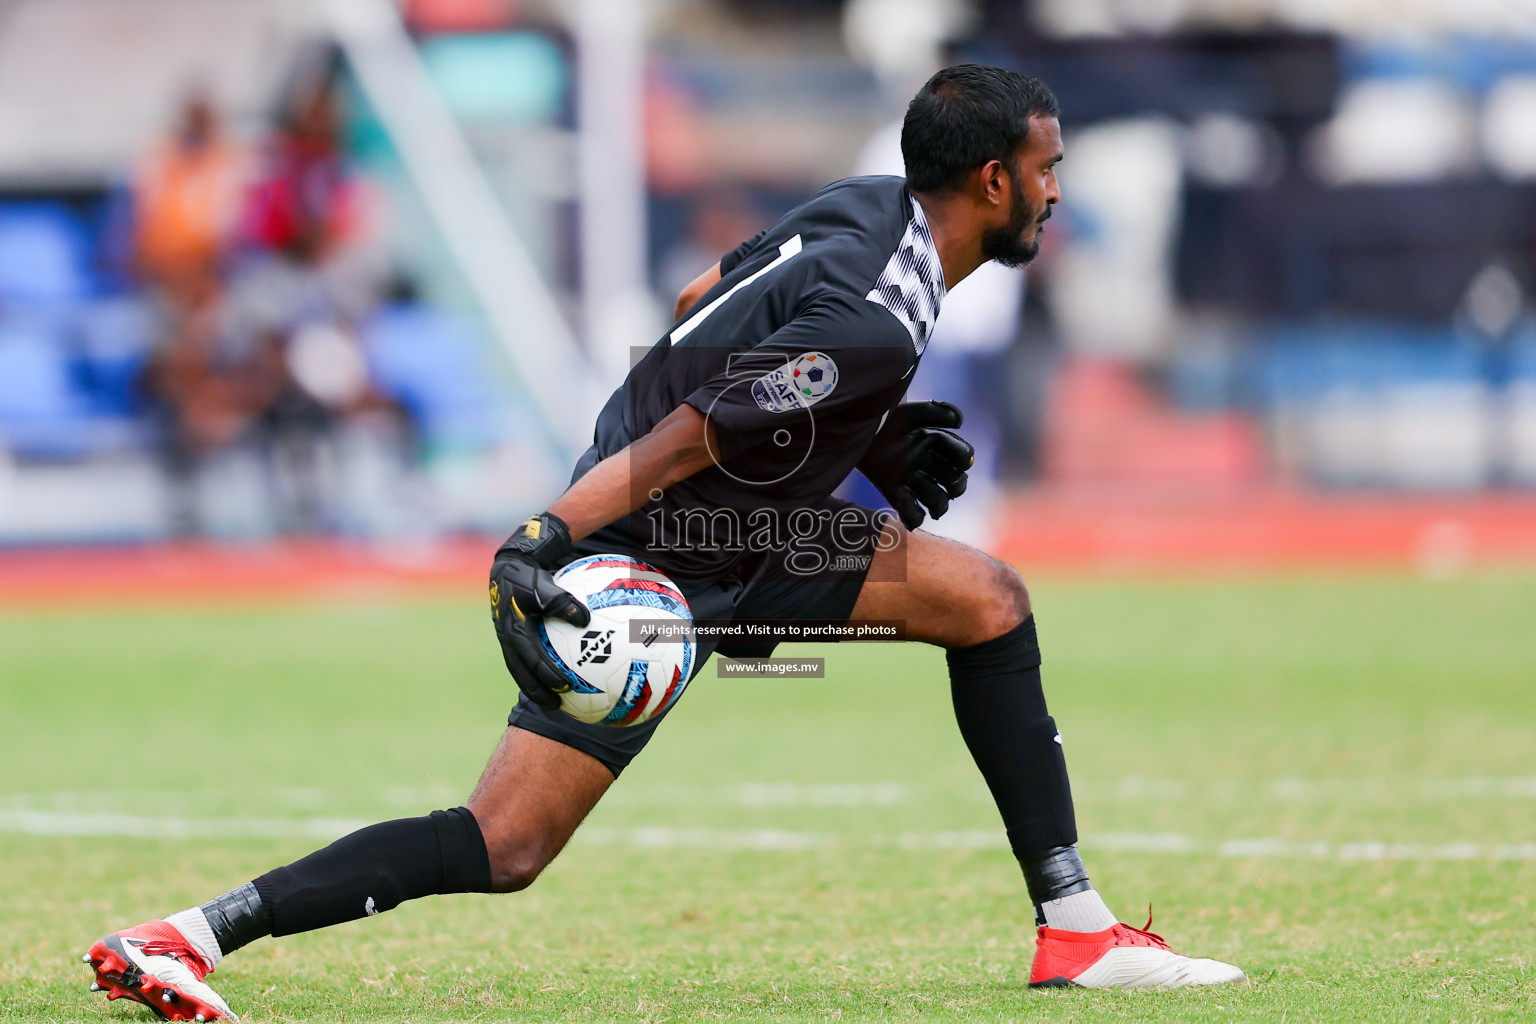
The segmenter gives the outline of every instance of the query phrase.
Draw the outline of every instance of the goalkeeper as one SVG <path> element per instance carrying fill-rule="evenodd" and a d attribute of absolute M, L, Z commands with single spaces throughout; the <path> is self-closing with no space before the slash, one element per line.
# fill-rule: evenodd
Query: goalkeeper
<path fill-rule="evenodd" d="M 1031 600 L 1016 570 L 974 549 L 917 529 L 963 494 L 971 458 L 959 409 L 941 402 L 901 403 L 949 288 L 989 259 L 1016 267 L 1032 259 L 1059 193 L 1055 169 L 1063 154 L 1055 97 L 1036 79 L 994 68 L 966 64 L 937 72 L 910 103 L 901 134 L 907 177 L 858 177 L 833 184 L 697 278 L 678 299 L 676 321 L 608 400 L 566 492 L 520 527 L 498 551 L 490 574 L 493 620 L 508 668 L 522 691 L 503 737 L 466 805 L 368 827 L 196 907 L 104 937 L 84 956 L 107 995 L 137 999 L 172 1019 L 235 1019 L 205 978 L 229 953 L 261 937 L 293 934 L 384 912 L 409 899 L 440 893 L 518 891 L 532 884 L 606 790 L 665 722 L 665 715 L 629 729 L 586 725 L 558 710 L 564 677 L 536 638 L 540 616 L 586 625 L 586 608 L 552 582 L 552 572 L 584 553 L 625 552 L 657 566 L 682 587 L 698 619 L 901 620 L 908 639 L 945 648 L 957 725 L 995 799 L 1024 877 L 1039 932 L 1031 986 L 1181 986 L 1242 980 L 1235 966 L 1180 956 L 1152 932 L 1119 923 L 1093 888 L 1081 860 L 1061 735 L 1046 708 Z M 898 515 L 893 517 L 830 496 L 855 467 L 880 489 Z M 726 655 L 766 655 L 772 641 L 720 643 Z M 702 666 L 715 647 L 703 642 L 694 666 Z"/>

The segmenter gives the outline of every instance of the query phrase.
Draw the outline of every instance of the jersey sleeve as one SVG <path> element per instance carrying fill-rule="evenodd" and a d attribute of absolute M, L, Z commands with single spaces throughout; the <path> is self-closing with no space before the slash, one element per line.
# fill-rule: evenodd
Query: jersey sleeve
<path fill-rule="evenodd" d="M 720 258 L 719 265 L 722 276 L 727 275 L 739 265 L 756 247 L 768 233 L 768 229 L 765 229 Z"/>
<path fill-rule="evenodd" d="M 867 301 L 835 296 L 817 301 L 756 347 L 734 355 L 725 371 L 714 376 L 683 400 L 713 421 L 721 457 L 728 462 L 764 450 L 773 455 L 786 437 L 806 438 L 809 429 L 823 438 L 850 436 L 867 419 L 870 431 L 904 392 L 917 357 L 908 332 L 887 310 Z"/>

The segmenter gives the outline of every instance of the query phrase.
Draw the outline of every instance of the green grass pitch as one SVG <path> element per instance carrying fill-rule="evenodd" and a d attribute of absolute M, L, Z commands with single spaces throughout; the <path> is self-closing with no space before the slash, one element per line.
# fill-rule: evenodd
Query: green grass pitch
<path fill-rule="evenodd" d="M 912 645 L 828 646 L 826 681 L 719 680 L 710 665 L 655 741 L 534 888 L 518 896 L 434 898 L 328 931 L 256 944 L 225 962 L 212 981 L 248 1021 L 644 1020 L 1395 1021 L 1536 1021 L 1536 576 L 1483 575 L 1447 582 L 1365 577 L 1154 583 L 1037 582 L 1034 589 L 1050 695 L 1074 775 L 1084 858 L 1111 907 L 1138 926 L 1149 902 L 1174 948 L 1239 963 L 1253 983 L 1221 990 L 1141 994 L 1027 990 L 1033 931 L 1022 880 L 952 722 L 941 653 Z M 463 801 L 498 734 L 512 696 L 480 600 L 271 609 L 129 609 L 0 615 L 0 1021 L 150 1020 L 147 1010 L 90 996 L 79 954 L 103 932 L 186 907 L 302 854 L 354 822 L 413 814 Z M 183 839 L 133 835 L 168 829 L 194 833 Z"/>

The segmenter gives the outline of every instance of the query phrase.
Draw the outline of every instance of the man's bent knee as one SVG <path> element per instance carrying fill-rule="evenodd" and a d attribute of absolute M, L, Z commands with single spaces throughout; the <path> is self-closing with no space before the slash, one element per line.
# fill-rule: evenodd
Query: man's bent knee
<path fill-rule="evenodd" d="M 472 800 L 468 806 L 480 825 L 490 869 L 492 892 L 499 893 L 517 892 L 528 888 L 559 852 L 569 834 L 551 825 L 518 813 L 496 813 L 479 801 Z"/>
<path fill-rule="evenodd" d="M 1002 561 L 989 558 L 991 573 L 987 586 L 983 590 L 976 626 L 978 638 L 974 642 L 983 642 L 1009 632 L 1031 615 L 1030 600 L 1026 585 L 1017 570 Z"/>
<path fill-rule="evenodd" d="M 479 826 L 490 866 L 492 892 L 512 892 L 527 888 L 555 856 L 613 780 L 615 774 L 595 758 L 557 741 L 514 727 L 507 729 L 467 805 Z"/>
<path fill-rule="evenodd" d="M 1029 593 L 1016 569 L 965 544 L 923 532 L 892 532 L 888 523 L 887 530 L 906 549 L 878 553 L 852 612 L 852 618 L 901 619 L 907 621 L 909 638 L 949 649 L 968 647 L 1008 633 L 1030 616 Z M 895 570 L 893 574 L 877 577 L 875 569 Z"/>
<path fill-rule="evenodd" d="M 492 891 L 496 893 L 509 893 L 521 891 L 531 886 L 544 869 L 553 859 L 557 848 L 541 836 L 510 837 L 487 845 L 491 867 Z"/>

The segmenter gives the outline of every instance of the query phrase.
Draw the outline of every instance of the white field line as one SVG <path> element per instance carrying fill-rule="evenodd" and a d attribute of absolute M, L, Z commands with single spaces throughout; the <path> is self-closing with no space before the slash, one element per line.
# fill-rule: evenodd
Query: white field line
<path fill-rule="evenodd" d="M 637 849 L 703 849 L 768 851 L 798 851 L 837 847 L 893 847 L 905 850 L 1007 850 L 1007 841 L 1001 830 L 969 830 L 868 834 L 856 837 L 830 832 L 654 826 L 620 828 L 593 826 L 579 829 L 571 841 L 577 846 Z M 1092 850 L 1209 855 L 1237 858 L 1292 857 L 1345 861 L 1536 860 L 1536 842 L 1419 844 L 1415 843 L 1295 841 L 1273 838 L 1245 839 L 1205 842 L 1175 833 L 1107 833 L 1083 837 L 1083 846 Z M 330 840 L 370 823 L 364 820 L 339 818 L 176 817 L 46 811 L 0 810 L 0 832 L 35 836 L 122 837 L 160 839 L 295 838 Z"/>
<path fill-rule="evenodd" d="M 1074 789 L 1088 799 L 1140 802 L 1224 802 L 1266 800 L 1286 803 L 1443 801 L 1478 800 L 1536 800 L 1536 776 L 1421 779 L 1364 778 L 1360 779 L 1313 779 L 1289 777 L 1266 780 L 1224 779 L 1205 781 L 1128 776 L 1117 781 L 1086 779 L 1074 784 Z"/>
<path fill-rule="evenodd" d="M 149 816 L 120 813 L 89 813 L 0 809 L 0 832 L 44 836 L 104 836 L 169 839 L 220 838 L 296 838 L 333 839 L 371 823 L 367 820 L 329 817 L 301 818 Z"/>
<path fill-rule="evenodd" d="M 466 787 L 436 786 L 388 787 L 371 794 L 290 787 L 243 793 L 226 792 L 214 789 L 175 792 L 92 790 L 0 794 L 0 810 L 51 811 L 111 814 L 126 806 L 176 807 L 192 816 L 217 813 L 241 802 L 281 811 L 319 813 L 329 808 L 345 808 L 354 813 L 362 799 L 386 808 L 425 809 L 461 803 L 468 794 Z M 847 808 L 894 807 L 926 797 L 921 788 L 898 782 L 809 784 L 774 782 L 710 786 L 667 784 L 618 785 L 603 798 L 604 806 L 649 807 Z M 952 800 L 955 794 L 932 790 L 935 799 Z M 990 800 L 984 787 L 977 783 L 975 797 Z"/>
<path fill-rule="evenodd" d="M 1536 799 L 1536 776 L 1404 780 L 1382 779 L 1300 779 L 1191 781 L 1130 776 L 1119 780 L 1082 779 L 1073 786 L 1080 800 L 1146 803 L 1173 802 L 1246 802 L 1268 800 L 1286 803 L 1386 803 L 1477 800 L 1522 802 Z M 0 810 L 69 812 L 110 815 L 126 807 L 167 807 L 193 818 L 224 813 L 240 805 L 261 807 L 265 811 L 352 817 L 361 805 L 412 811 L 460 803 L 468 792 L 465 786 L 440 785 L 387 787 L 373 793 L 294 787 L 232 793 L 215 789 L 163 792 L 93 790 L 0 794 Z M 604 797 L 604 807 L 880 808 L 926 803 L 952 804 L 958 801 L 990 806 L 991 797 L 979 780 L 975 785 L 931 786 L 898 782 L 832 783 L 757 782 L 720 785 L 620 782 Z"/>
<path fill-rule="evenodd" d="M 1313 779 L 1295 778 L 1243 781 L 1229 779 L 1198 781 L 1131 776 L 1116 780 L 1083 779 L 1073 787 L 1083 799 L 1131 802 L 1221 802 L 1267 800 L 1285 803 L 1328 802 L 1458 801 L 1463 800 L 1519 801 L 1536 800 L 1536 776 L 1429 779 Z M 605 804 L 635 806 L 881 807 L 922 801 L 992 803 L 987 788 L 978 781 L 974 786 L 927 786 L 893 782 L 859 783 L 750 783 L 716 786 L 656 783 L 627 786 L 619 784 L 605 798 Z"/>
<path fill-rule="evenodd" d="M 832 833 L 759 829 L 727 830 L 696 827 L 677 828 L 661 826 L 631 828 L 590 827 L 579 829 L 572 839 L 573 844 L 585 846 L 611 846 L 646 849 L 802 850 L 828 847 L 840 844 L 842 837 Z"/>
<path fill-rule="evenodd" d="M 1215 847 L 1219 855 L 1229 857 L 1295 857 L 1347 861 L 1409 860 L 1414 861 L 1515 860 L 1536 860 L 1536 842 L 1481 844 L 1464 841 L 1442 844 L 1396 843 L 1361 841 L 1339 843 L 1291 841 L 1276 838 L 1226 840 Z"/>

